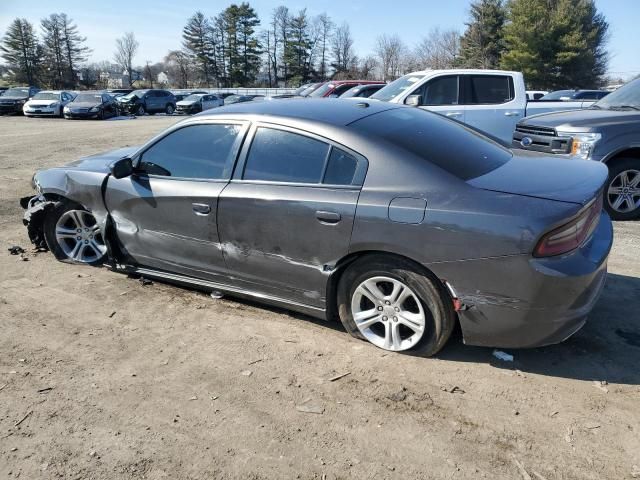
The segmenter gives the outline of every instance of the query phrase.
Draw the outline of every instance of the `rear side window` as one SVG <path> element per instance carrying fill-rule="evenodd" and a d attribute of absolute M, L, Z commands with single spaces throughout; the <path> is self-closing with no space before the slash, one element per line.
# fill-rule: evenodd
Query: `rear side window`
<path fill-rule="evenodd" d="M 329 144 L 298 134 L 282 130 L 260 127 L 255 134 L 247 158 L 243 178 L 247 180 L 256 180 L 301 183 L 320 183 L 329 149 Z"/>
<path fill-rule="evenodd" d="M 437 166 L 462 180 L 468 180 L 485 174 L 503 165 L 512 158 L 511 151 L 478 132 L 459 123 L 444 118 L 438 114 L 414 108 L 398 108 L 371 115 L 351 124 L 350 127 L 369 135 L 385 140 L 404 150 Z"/>
<path fill-rule="evenodd" d="M 358 167 L 358 161 L 354 156 L 338 148 L 333 147 L 330 154 L 325 174 L 324 175 L 323 183 L 334 185 L 348 185 L 352 184 Z"/>
<path fill-rule="evenodd" d="M 512 77 L 508 76 L 486 75 L 474 75 L 466 77 L 466 93 L 465 104 L 499 104 L 506 103 L 514 99 L 514 90 Z"/>
<path fill-rule="evenodd" d="M 142 154 L 139 167 L 149 174 L 184 178 L 203 179 L 225 179 L 229 177 L 231 154 L 236 139 L 240 130 L 238 125 L 209 124 L 188 126 L 172 132 L 154 144 Z"/>

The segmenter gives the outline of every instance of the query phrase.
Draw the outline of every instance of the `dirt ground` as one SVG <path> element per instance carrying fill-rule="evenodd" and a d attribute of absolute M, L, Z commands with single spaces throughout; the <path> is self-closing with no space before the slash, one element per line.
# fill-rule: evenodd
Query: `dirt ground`
<path fill-rule="evenodd" d="M 516 359 L 511 363 L 494 359 L 491 349 L 464 346 L 458 333 L 437 358 L 426 359 L 388 353 L 350 337 L 337 325 L 228 298 L 216 301 L 205 294 L 158 283 L 148 286 L 108 270 L 57 263 L 49 253 L 29 254 L 26 262 L 6 251 L 12 244 L 30 248 L 17 200 L 30 192 L 30 177 L 36 169 L 62 164 L 88 154 L 140 143 L 177 120 L 160 116 L 118 121 L 75 121 L 0 117 L 0 297 L 0 479 L 8 479 L 386 479 L 623 479 L 640 477 L 640 222 L 618 223 L 606 290 L 585 328 L 561 346 L 510 352 Z"/>

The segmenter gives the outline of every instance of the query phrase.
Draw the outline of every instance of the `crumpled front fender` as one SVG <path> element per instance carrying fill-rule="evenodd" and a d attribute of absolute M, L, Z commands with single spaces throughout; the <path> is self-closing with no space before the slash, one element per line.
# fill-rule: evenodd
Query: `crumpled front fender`
<path fill-rule="evenodd" d="M 46 200 L 43 196 L 37 195 L 36 196 L 22 197 L 19 204 L 26 210 L 23 217 L 23 223 L 27 228 L 28 235 L 30 240 L 35 247 L 41 249 L 49 249 L 45 239 L 43 227 L 47 213 L 54 207 L 55 201 Z"/>

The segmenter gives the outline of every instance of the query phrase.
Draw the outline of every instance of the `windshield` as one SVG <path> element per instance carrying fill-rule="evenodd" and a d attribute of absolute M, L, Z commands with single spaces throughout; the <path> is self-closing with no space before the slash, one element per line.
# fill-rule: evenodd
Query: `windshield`
<path fill-rule="evenodd" d="M 310 86 L 309 84 L 305 84 L 296 89 L 293 93 L 293 95 L 300 95 L 303 91 L 307 90 Z"/>
<path fill-rule="evenodd" d="M 389 101 L 403 93 L 408 89 L 411 88 L 418 82 L 425 78 L 425 75 L 415 74 L 408 74 L 390 83 L 371 96 L 371 98 L 383 101 Z"/>
<path fill-rule="evenodd" d="M 3 96 L 10 96 L 21 97 L 28 96 L 29 94 L 29 89 L 27 88 L 11 88 L 5 92 Z"/>
<path fill-rule="evenodd" d="M 308 96 L 311 97 L 324 97 L 327 93 L 335 88 L 335 84 L 329 82 L 322 85 L 318 88 L 311 92 Z"/>
<path fill-rule="evenodd" d="M 79 94 L 74 100 L 73 102 L 78 103 L 102 103 L 102 96 L 99 94 Z"/>
<path fill-rule="evenodd" d="M 142 98 L 147 92 L 147 90 L 136 90 L 120 98 L 124 99 L 129 100 L 133 99 L 135 97 Z"/>
<path fill-rule="evenodd" d="M 437 114 L 417 108 L 397 108 L 370 115 L 350 124 L 350 127 L 388 142 L 437 166 L 464 181 L 483 175 L 503 165 L 512 158 L 512 151 L 475 130 L 457 122 L 446 119 Z"/>
<path fill-rule="evenodd" d="M 187 96 L 181 101 L 188 102 L 195 102 L 199 101 L 202 97 L 202 95 L 200 94 L 192 94 Z"/>
<path fill-rule="evenodd" d="M 573 98 L 577 92 L 573 90 L 558 90 L 560 91 L 555 91 L 545 95 L 540 98 L 540 100 L 563 100 L 563 99 L 567 100 Z"/>
<path fill-rule="evenodd" d="M 630 82 L 609 94 L 594 105 L 600 108 L 607 109 L 625 107 L 629 107 L 640 108 L 640 79 L 637 79 Z"/>
<path fill-rule="evenodd" d="M 50 92 L 42 92 L 38 93 L 32 97 L 35 100 L 58 100 L 59 98 L 59 94 Z"/>

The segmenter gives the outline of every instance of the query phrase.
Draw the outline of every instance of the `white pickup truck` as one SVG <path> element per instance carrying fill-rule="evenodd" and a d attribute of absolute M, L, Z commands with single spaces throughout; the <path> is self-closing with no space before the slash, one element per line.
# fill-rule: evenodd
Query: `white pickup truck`
<path fill-rule="evenodd" d="M 456 70 L 426 70 L 408 74 L 392 82 L 374 94 L 370 98 L 385 101 L 410 105 L 436 112 L 481 130 L 510 144 L 516 124 L 525 117 L 543 113 L 585 108 L 593 105 L 594 101 L 536 101 L 528 102 L 523 74 L 519 72 L 491 70 L 454 69 Z"/>

